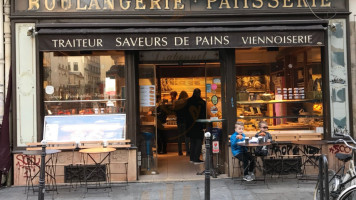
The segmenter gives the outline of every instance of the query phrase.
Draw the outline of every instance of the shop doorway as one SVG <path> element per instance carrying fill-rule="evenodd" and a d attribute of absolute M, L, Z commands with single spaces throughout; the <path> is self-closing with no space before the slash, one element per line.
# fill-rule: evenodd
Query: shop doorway
<path fill-rule="evenodd" d="M 221 84 L 220 61 L 211 61 L 211 57 L 209 61 L 195 60 L 185 61 L 187 60 L 164 61 L 158 60 L 151 63 L 145 63 L 139 64 L 139 88 L 140 104 L 139 108 L 140 114 L 140 132 L 138 136 L 139 151 L 141 152 L 141 159 L 140 174 L 156 174 L 163 179 L 177 180 L 194 178 L 199 179 L 204 176 L 196 176 L 196 173 L 202 171 L 204 167 L 203 163 L 199 165 L 190 162 L 189 149 L 189 139 L 186 138 L 186 132 L 179 129 L 177 119 L 180 107 L 176 102 L 185 91 L 189 99 L 192 95 L 194 89 L 199 88 L 201 91 L 201 97 L 206 103 L 206 118 L 222 118 L 221 96 Z M 221 129 L 223 124 L 214 122 L 213 127 L 217 129 Z"/>

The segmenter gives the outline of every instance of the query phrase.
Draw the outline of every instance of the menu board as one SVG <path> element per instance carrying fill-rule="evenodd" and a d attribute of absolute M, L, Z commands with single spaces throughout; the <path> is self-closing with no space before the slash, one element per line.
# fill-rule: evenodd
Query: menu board
<path fill-rule="evenodd" d="M 140 86 L 140 106 L 143 107 L 154 107 L 155 105 L 156 98 L 155 95 L 155 86 L 153 85 L 142 85 L 144 86 Z"/>
<path fill-rule="evenodd" d="M 106 114 L 104 115 L 83 115 L 49 116 L 45 116 L 44 123 L 44 130 L 43 139 L 47 141 L 82 141 L 105 140 L 125 140 L 126 114 Z"/>

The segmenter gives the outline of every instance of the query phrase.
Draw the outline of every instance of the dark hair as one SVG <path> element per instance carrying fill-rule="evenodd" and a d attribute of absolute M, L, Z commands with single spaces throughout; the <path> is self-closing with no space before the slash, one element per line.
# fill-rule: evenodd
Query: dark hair
<path fill-rule="evenodd" d="M 201 97 L 201 90 L 199 88 L 195 88 L 193 92 L 193 95 L 191 96 L 196 97 Z"/>
<path fill-rule="evenodd" d="M 176 91 L 172 91 L 171 90 L 170 95 L 176 97 L 178 95 Z"/>
<path fill-rule="evenodd" d="M 178 99 L 184 99 L 188 98 L 188 95 L 186 91 L 181 91 L 179 95 Z"/>

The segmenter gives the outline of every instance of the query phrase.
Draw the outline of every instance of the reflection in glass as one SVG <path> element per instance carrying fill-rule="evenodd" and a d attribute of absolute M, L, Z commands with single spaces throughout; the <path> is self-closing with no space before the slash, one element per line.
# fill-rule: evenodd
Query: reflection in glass
<path fill-rule="evenodd" d="M 124 52 L 116 51 L 111 52 L 91 52 L 87 56 L 88 52 L 43 52 L 43 80 L 45 115 L 56 115 L 97 114 L 125 113 L 125 67 Z"/>
<path fill-rule="evenodd" d="M 330 71 L 329 75 L 330 83 L 330 92 L 331 94 L 330 99 L 331 103 L 330 107 L 331 119 L 331 125 L 332 137 L 335 133 L 344 134 L 349 134 L 350 127 L 349 126 L 350 121 L 349 117 L 348 86 L 348 74 L 346 62 L 347 49 L 346 48 L 346 33 L 345 29 L 346 21 L 343 19 L 332 19 L 329 23 L 336 28 L 329 29 L 329 47 Z"/>

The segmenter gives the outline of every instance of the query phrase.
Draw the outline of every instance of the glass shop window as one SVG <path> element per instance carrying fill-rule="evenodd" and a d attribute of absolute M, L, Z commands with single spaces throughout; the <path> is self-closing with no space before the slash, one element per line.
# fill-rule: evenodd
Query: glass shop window
<path fill-rule="evenodd" d="M 124 114 L 126 105 L 125 82 L 125 55 L 123 51 L 94 51 L 89 53 L 81 54 L 83 52 L 43 52 L 42 72 L 43 84 L 44 107 L 45 115 L 79 115 L 102 114 Z M 69 63 L 73 63 L 73 67 L 69 67 Z"/>
<path fill-rule="evenodd" d="M 297 133 L 310 133 L 314 132 L 323 133 L 323 80 L 323 70 L 321 60 L 321 47 L 274 47 L 272 48 L 260 48 L 236 49 L 236 88 L 237 108 L 236 112 L 238 121 L 244 121 L 246 131 L 258 131 L 258 122 L 263 121 L 267 122 L 271 131 L 295 130 L 301 130 Z"/>

